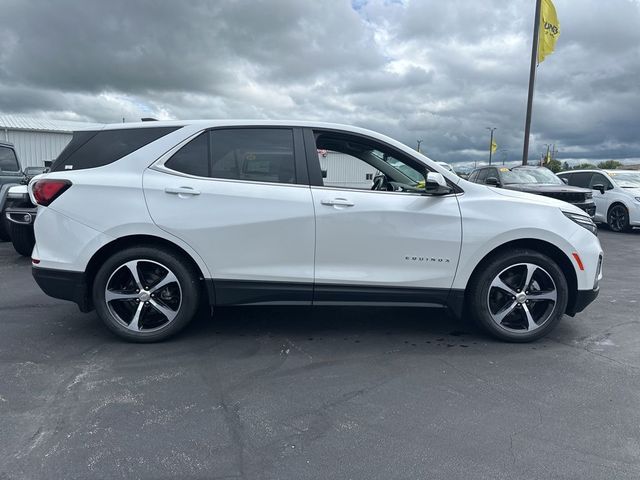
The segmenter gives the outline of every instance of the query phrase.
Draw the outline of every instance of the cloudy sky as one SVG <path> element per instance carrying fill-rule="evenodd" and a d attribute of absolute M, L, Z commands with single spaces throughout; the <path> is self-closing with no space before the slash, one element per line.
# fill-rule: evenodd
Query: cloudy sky
<path fill-rule="evenodd" d="M 489 126 L 497 127 L 498 161 L 521 158 L 535 0 L 274 0 L 268 1 L 0 0 L 0 113 L 62 119 L 113 122 L 151 116 L 160 119 L 218 118 L 274 118 L 309 119 L 354 124 L 380 131 L 415 147 L 418 138 L 429 157 L 450 162 L 484 161 L 488 158 Z M 538 67 L 530 157 L 538 158 L 549 143 L 557 145 L 559 160 L 598 159 L 640 159 L 640 0 L 554 0 L 562 26 L 556 52 Z"/>

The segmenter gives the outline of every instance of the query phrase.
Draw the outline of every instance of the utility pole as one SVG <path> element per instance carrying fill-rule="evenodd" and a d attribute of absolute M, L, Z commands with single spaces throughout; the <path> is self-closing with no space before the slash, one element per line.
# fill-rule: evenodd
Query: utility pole
<path fill-rule="evenodd" d="M 494 127 L 485 127 L 491 132 L 490 134 L 489 153 L 489 165 L 491 165 L 492 161 L 493 140 L 494 132 L 494 131 L 498 128 Z"/>
<path fill-rule="evenodd" d="M 420 147 L 422 142 L 424 141 L 420 140 L 417 140 L 417 149 L 418 153 L 421 153 Z"/>
<path fill-rule="evenodd" d="M 531 59 L 530 70 L 529 85 L 525 126 L 524 143 L 522 161 L 522 165 L 527 165 L 528 160 L 529 142 L 531 121 L 532 107 L 534 88 L 536 68 L 537 54 L 539 38 L 540 10 L 541 10 L 541 0 L 536 0 L 536 6 L 534 22 L 534 29 Z"/>

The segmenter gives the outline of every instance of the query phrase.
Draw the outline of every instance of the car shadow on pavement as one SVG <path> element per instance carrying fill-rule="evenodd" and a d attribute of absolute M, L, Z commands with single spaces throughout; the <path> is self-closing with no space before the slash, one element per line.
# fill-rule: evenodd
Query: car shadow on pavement
<path fill-rule="evenodd" d="M 492 341 L 470 321 L 456 319 L 450 316 L 442 309 L 405 307 L 267 307 L 225 307 L 215 309 L 213 316 L 208 317 L 206 313 L 201 313 L 178 338 L 188 340 L 194 337 L 213 337 L 217 336 L 234 337 L 292 337 L 301 338 L 309 341 L 337 339 L 360 343 L 364 337 L 375 338 L 401 334 L 407 338 L 406 343 L 415 342 L 418 338 L 427 342 L 444 342 L 451 345 L 460 343 L 460 339 L 479 341 Z"/>

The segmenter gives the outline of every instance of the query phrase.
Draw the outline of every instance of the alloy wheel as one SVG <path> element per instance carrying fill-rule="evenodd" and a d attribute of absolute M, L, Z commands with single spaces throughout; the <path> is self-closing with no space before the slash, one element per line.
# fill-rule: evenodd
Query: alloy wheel
<path fill-rule="evenodd" d="M 176 318 L 182 304 L 182 290 L 179 280 L 170 269 L 158 262 L 146 259 L 129 260 L 114 270 L 107 282 L 105 290 L 105 302 L 109 311 L 117 321 L 129 330 L 136 332 L 151 332 L 160 330 L 168 325 Z"/>
<path fill-rule="evenodd" d="M 493 321 L 501 328 L 514 333 L 527 333 L 541 328 L 552 317 L 558 298 L 558 293 L 555 283 L 549 273 L 540 266 L 530 263 L 520 263 L 508 267 L 500 272 L 490 284 L 487 296 L 487 302 L 490 315 Z"/>
<path fill-rule="evenodd" d="M 627 213 L 625 208 L 619 205 L 612 208 L 609 214 L 609 225 L 611 229 L 617 232 L 621 232 L 626 228 L 627 222 Z"/>

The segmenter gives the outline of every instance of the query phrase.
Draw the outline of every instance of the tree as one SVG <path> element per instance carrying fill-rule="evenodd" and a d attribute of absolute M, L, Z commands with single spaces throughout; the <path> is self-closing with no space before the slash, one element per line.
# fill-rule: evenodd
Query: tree
<path fill-rule="evenodd" d="M 544 165 L 553 172 L 556 173 L 560 172 L 562 169 L 562 165 L 560 161 L 555 159 L 551 159 Z"/>
<path fill-rule="evenodd" d="M 618 161 L 614 160 L 609 160 L 598 163 L 598 168 L 603 169 L 616 169 L 622 166 L 622 163 Z"/>
<path fill-rule="evenodd" d="M 589 163 L 582 163 L 572 168 L 573 170 L 590 169 L 594 169 L 598 168 L 594 165 Z"/>

